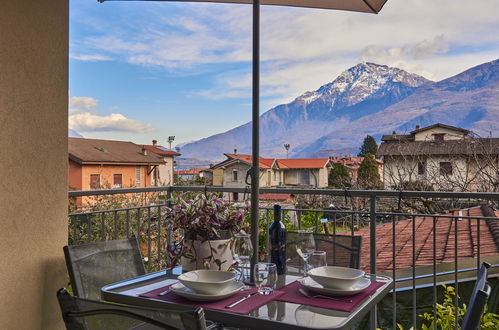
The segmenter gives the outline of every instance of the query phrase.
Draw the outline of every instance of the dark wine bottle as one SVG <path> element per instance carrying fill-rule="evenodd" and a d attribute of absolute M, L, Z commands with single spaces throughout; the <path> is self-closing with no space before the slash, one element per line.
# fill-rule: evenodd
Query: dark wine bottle
<path fill-rule="evenodd" d="M 286 229 L 284 224 L 281 220 L 281 206 L 277 204 L 274 207 L 274 220 L 269 229 L 270 245 L 270 250 L 271 262 L 276 264 L 277 271 L 278 275 L 285 274 L 286 270 L 286 244 L 287 234 Z"/>

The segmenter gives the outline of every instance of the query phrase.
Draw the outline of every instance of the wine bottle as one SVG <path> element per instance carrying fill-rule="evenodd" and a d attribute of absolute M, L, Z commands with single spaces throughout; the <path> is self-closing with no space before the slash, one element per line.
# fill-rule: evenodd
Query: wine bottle
<path fill-rule="evenodd" d="M 281 206 L 277 204 L 274 207 L 274 220 L 269 228 L 270 246 L 270 250 L 271 262 L 276 264 L 277 271 L 278 275 L 285 274 L 286 270 L 286 244 L 287 234 L 285 226 L 281 219 Z"/>

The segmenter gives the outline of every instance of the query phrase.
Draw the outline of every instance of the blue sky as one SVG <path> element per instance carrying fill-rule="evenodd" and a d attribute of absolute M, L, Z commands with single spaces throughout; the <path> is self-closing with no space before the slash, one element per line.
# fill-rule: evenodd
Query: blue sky
<path fill-rule="evenodd" d="M 138 143 L 150 143 L 153 138 L 165 146 L 168 135 L 176 135 L 175 144 L 195 140 L 228 130 L 251 120 L 251 6 L 205 3 L 157 2 L 111 2 L 99 3 L 95 0 L 70 0 L 70 88 L 69 126 L 86 137 L 132 141 Z M 289 102 L 307 90 L 313 90 L 331 81 L 343 71 L 363 60 L 399 67 L 433 80 L 443 79 L 476 65 L 499 58 L 499 2 L 495 0 L 460 1 L 452 0 L 389 0 L 379 15 L 299 8 L 262 7 L 261 20 L 261 112 L 265 111 L 276 105 Z"/>

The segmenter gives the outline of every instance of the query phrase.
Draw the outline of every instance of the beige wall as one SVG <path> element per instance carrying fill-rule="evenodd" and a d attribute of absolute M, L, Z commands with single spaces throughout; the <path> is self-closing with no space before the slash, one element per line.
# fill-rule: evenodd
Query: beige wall
<path fill-rule="evenodd" d="M 464 135 L 463 133 L 458 131 L 446 128 L 440 127 L 434 127 L 436 128 L 429 129 L 415 134 L 415 141 L 433 141 L 434 139 L 434 134 L 445 134 L 444 137 L 445 140 L 456 140 L 461 139 L 465 136 Z"/>
<path fill-rule="evenodd" d="M 65 285 L 67 280 L 62 248 L 67 242 L 67 179 L 68 169 L 67 146 L 68 60 L 68 0 L 37 1 L 18 0 L 0 2 L 0 148 L 2 152 L 0 163 L 0 224 L 0 329 L 57 329 L 63 327 L 55 295 L 57 289 Z"/>

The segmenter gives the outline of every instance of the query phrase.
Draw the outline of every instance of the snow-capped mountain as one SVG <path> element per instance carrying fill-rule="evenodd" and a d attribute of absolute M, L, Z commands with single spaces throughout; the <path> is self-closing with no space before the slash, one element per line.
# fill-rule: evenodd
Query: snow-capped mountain
<path fill-rule="evenodd" d="M 400 69 L 372 63 L 361 63 L 344 72 L 333 81 L 313 91 L 305 93 L 290 103 L 277 106 L 262 114 L 260 123 L 261 131 L 260 146 L 262 156 L 279 157 L 286 155 L 282 144 L 287 143 L 291 144 L 291 155 L 331 131 L 343 127 L 356 119 L 381 110 L 401 100 L 411 94 L 417 87 L 429 82 L 423 77 L 409 73 Z M 251 122 L 230 130 L 183 146 L 182 151 L 182 156 L 210 159 L 218 159 L 223 158 L 223 153 L 230 152 L 236 147 L 240 153 L 250 152 L 251 144 Z"/>
<path fill-rule="evenodd" d="M 356 153 L 364 137 L 368 134 L 378 137 L 396 130 L 401 132 L 412 130 L 416 124 L 425 125 L 439 122 L 471 129 L 493 124 L 499 127 L 499 91 L 497 87 L 499 72 L 499 59 L 468 70 L 458 75 L 436 83 L 419 76 L 397 68 L 371 63 L 361 63 L 344 72 L 331 82 L 313 91 L 306 92 L 288 104 L 279 105 L 262 114 L 260 120 L 260 148 L 262 157 L 285 157 L 283 143 L 291 144 L 290 157 L 308 157 L 327 156 L 333 153 Z M 223 158 L 223 153 L 230 152 L 236 147 L 239 153 L 249 153 L 251 146 L 251 122 L 227 131 L 183 146 L 182 156 L 215 160 Z"/>

